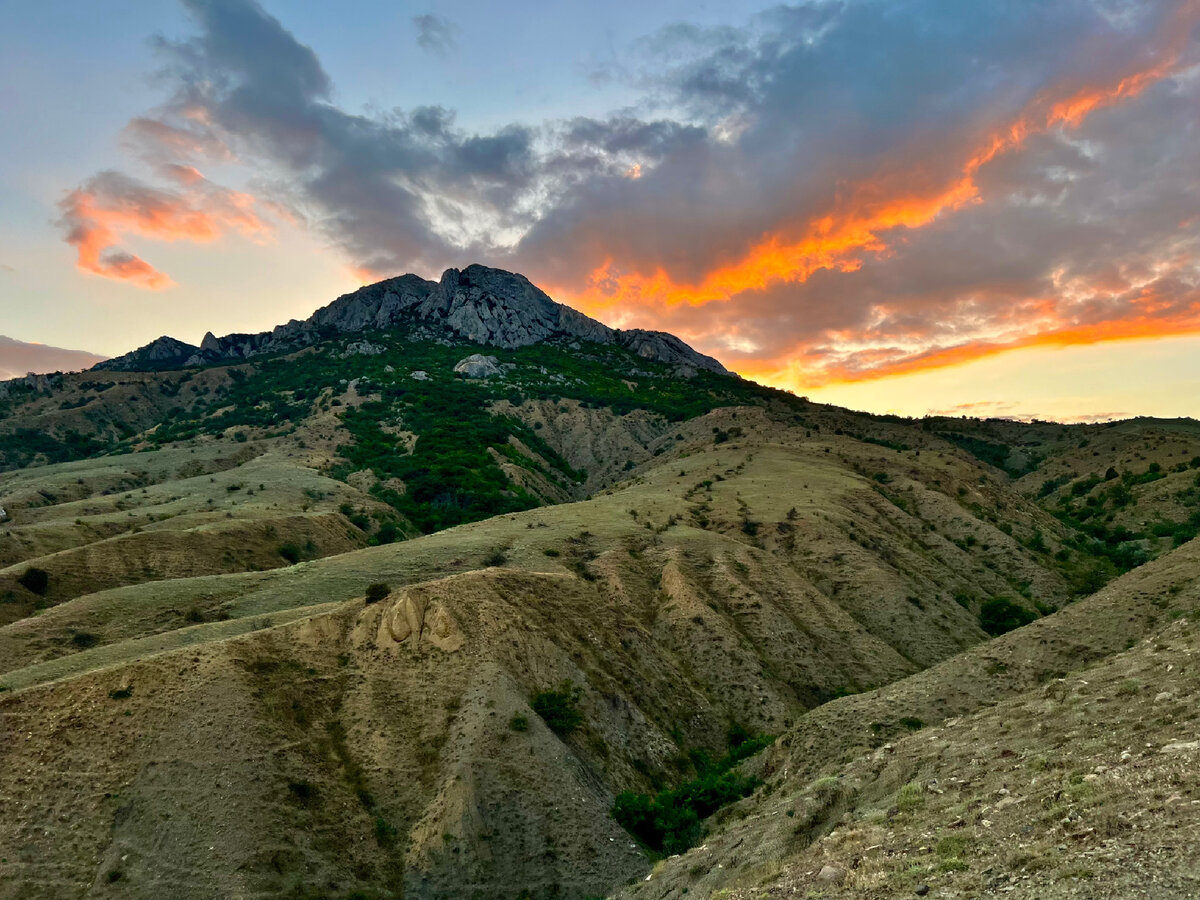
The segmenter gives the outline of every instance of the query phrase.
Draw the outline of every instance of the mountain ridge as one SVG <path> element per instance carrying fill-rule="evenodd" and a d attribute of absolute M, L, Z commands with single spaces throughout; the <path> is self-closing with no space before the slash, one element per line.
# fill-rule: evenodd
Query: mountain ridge
<path fill-rule="evenodd" d="M 234 333 L 220 338 L 208 331 L 198 347 L 165 335 L 131 352 L 97 364 L 96 369 L 114 371 L 148 371 L 241 361 L 255 356 L 292 351 L 317 343 L 331 334 L 349 334 L 407 326 L 421 333 L 430 329 L 446 330 L 482 345 L 515 349 L 559 334 L 596 343 L 622 345 L 644 358 L 677 366 L 685 376 L 696 369 L 731 374 L 717 359 L 700 353 L 670 333 L 641 329 L 617 330 L 551 298 L 522 275 L 473 263 L 464 269 L 448 268 L 436 283 L 411 273 L 386 279 L 339 297 L 303 321 L 294 319 L 269 331 L 252 334 Z"/>

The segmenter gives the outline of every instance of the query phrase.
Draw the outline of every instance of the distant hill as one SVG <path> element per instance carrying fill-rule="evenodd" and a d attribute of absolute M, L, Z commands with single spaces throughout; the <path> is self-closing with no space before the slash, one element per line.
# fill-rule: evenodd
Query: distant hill
<path fill-rule="evenodd" d="M 0 380 L 19 377 L 31 372 L 39 374 L 60 371 L 76 371 L 89 368 L 103 361 L 105 357 L 87 352 L 60 348 L 37 343 L 25 342 L 0 335 Z"/>

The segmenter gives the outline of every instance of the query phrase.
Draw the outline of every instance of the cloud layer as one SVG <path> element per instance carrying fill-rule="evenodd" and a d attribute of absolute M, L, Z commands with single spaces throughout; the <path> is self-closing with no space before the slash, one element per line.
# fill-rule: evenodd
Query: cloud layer
<path fill-rule="evenodd" d="M 602 119 L 514 123 L 483 135 L 458 126 L 453 111 L 433 106 L 366 116 L 337 107 L 330 78 L 313 52 L 251 0 L 186 0 L 197 34 L 182 41 L 159 40 L 171 88 L 167 102 L 127 126 L 128 144 L 154 184 L 115 172 L 97 174 L 63 199 L 61 224 L 83 270 L 150 288 L 166 287 L 170 277 L 121 247 L 122 236 L 208 242 L 229 231 L 262 239 L 281 215 L 309 223 L 360 271 L 380 275 L 481 261 L 522 270 L 556 296 L 609 320 L 673 330 L 743 372 L 799 388 L 953 364 L 1010 348 L 1200 331 L 1200 61 L 1198 0 L 1015 0 L 997 5 L 941 0 L 818 0 L 774 8 L 740 27 L 706 30 L 683 23 L 646 38 L 601 77 L 625 79 L 646 98 L 637 108 Z M 198 167 L 235 160 L 259 174 L 254 195 L 209 183 Z M 414 19 L 420 45 L 440 54 L 453 48 L 454 29 L 434 16 Z"/>

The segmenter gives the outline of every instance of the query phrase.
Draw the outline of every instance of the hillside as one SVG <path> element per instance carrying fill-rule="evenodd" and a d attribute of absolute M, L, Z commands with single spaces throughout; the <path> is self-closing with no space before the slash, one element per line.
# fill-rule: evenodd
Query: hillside
<path fill-rule="evenodd" d="M 1011 739 L 1012 750 L 1080 739 L 1097 695 L 1060 679 L 1091 665 L 1102 683 L 1140 681 L 1114 699 L 1116 740 L 1129 743 L 1156 711 L 1155 646 L 1190 649 L 1200 502 L 1200 423 L 1142 420 L 1092 426 L 875 416 L 822 405 L 738 378 L 668 334 L 614 331 L 548 298 L 521 277 L 472 265 L 432 283 L 409 275 L 368 287 L 271 333 L 154 344 L 92 370 L 0 384 L 0 792 L 20 813 L 0 818 L 0 896 L 590 897 L 633 883 L 649 897 L 800 889 L 852 896 L 908 896 L 922 878 L 949 897 L 990 889 L 1004 845 L 964 810 L 973 855 L 930 875 L 916 846 L 943 826 L 940 785 L 979 763 L 969 747 Z M 665 832 L 613 809 L 674 790 L 691 804 Z M 1063 864 L 1021 869 L 1020 891 L 1069 883 Z M 1053 729 L 1034 732 L 1046 685 L 1063 685 Z M 1160 896 L 1184 896 L 1189 870 L 1165 863 Z M 854 867 L 880 839 L 898 861 Z M 893 814 L 889 797 L 914 780 L 912 806 Z M 857 843 L 828 835 L 847 814 Z M 838 883 L 811 880 L 826 862 L 842 872 Z M 969 790 L 996 791 L 1001 766 Z M 1075 774 L 1065 750 L 1046 771 Z M 1147 840 L 1172 820 L 1148 818 Z"/>
<path fill-rule="evenodd" d="M 1182 850 L 1195 836 L 1196 753 L 1195 666 L 1200 608 L 1199 546 L 1193 541 L 1063 611 L 879 691 L 830 703 L 800 719 L 763 761 L 768 783 L 698 849 L 657 867 L 652 878 L 620 896 L 662 898 L 692 895 L 740 898 L 797 894 L 827 897 L 970 896 L 998 893 L 1019 897 L 1194 897 L 1200 882 L 1194 855 Z M 868 723 L 896 714 L 912 718 L 917 733 L 893 739 L 876 735 Z"/>

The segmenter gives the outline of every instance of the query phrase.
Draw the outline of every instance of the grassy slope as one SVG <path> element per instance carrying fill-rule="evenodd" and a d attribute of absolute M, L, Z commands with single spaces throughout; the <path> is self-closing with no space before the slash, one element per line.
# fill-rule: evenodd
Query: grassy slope
<path fill-rule="evenodd" d="M 1194 897 L 1200 877 L 1191 855 L 1162 850 L 1186 845 L 1195 826 L 1188 809 L 1197 786 L 1194 773 L 1196 710 L 1185 698 L 1196 689 L 1189 661 L 1200 638 L 1200 542 L 1191 542 L 1059 613 L 873 693 L 830 703 L 806 715 L 779 742 L 766 768 L 773 773 L 767 788 L 732 812 L 704 851 L 694 851 L 661 867 L 651 881 L 627 892 L 629 897 L 731 896 L 889 897 L 910 895 L 920 883 L 933 886 L 934 896 L 964 897 L 999 891 L 1023 897 Z M 910 736 L 871 727 L 901 717 L 931 725 Z"/>

